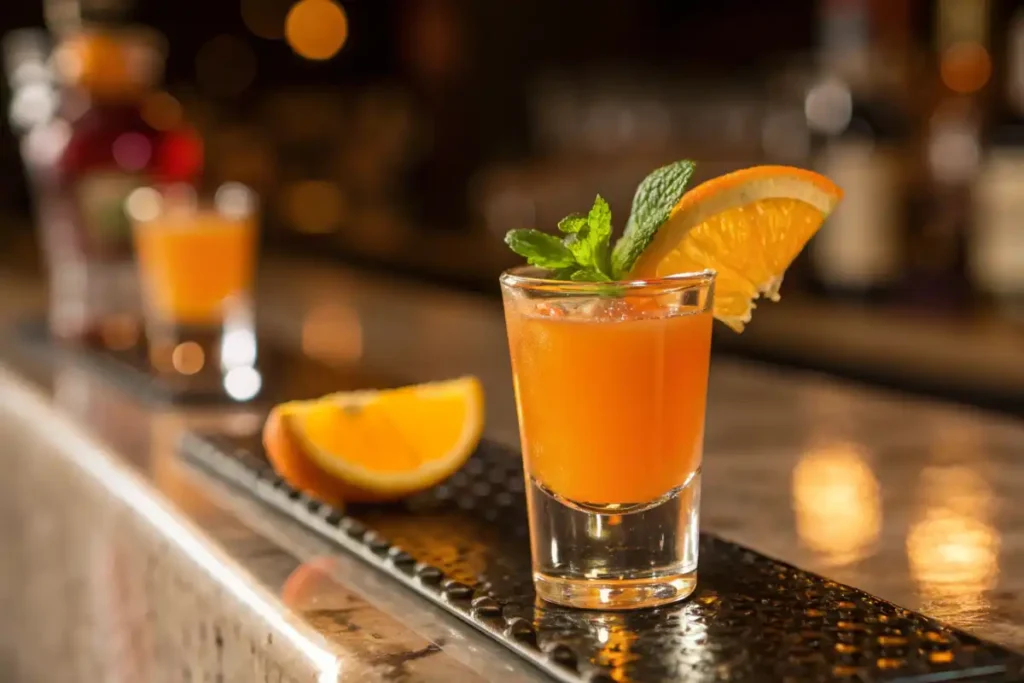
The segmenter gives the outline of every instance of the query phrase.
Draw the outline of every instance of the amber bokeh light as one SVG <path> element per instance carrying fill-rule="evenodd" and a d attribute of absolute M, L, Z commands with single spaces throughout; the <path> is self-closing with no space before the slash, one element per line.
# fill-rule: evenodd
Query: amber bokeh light
<path fill-rule="evenodd" d="M 340 51 L 348 37 L 348 21 L 344 10 L 337 4 L 329 0 L 300 0 L 288 13 L 285 24 L 285 36 L 289 44 L 297 54 L 307 59 L 318 61 L 329 59 Z"/>

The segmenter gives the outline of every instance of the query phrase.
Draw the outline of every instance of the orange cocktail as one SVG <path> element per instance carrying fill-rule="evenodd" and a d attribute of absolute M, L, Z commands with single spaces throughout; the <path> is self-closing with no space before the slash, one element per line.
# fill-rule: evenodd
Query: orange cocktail
<path fill-rule="evenodd" d="M 256 233 L 252 217 L 228 217 L 211 210 L 198 210 L 193 212 L 162 215 L 136 224 L 135 242 L 149 314 L 183 325 L 219 324 L 235 301 L 249 296 L 253 281 Z"/>
<path fill-rule="evenodd" d="M 149 358 L 154 370 L 173 379 L 187 388 L 205 392 L 224 392 L 234 400 L 250 400 L 261 390 L 261 379 L 256 369 L 257 353 L 252 298 L 258 236 L 255 194 L 248 188 L 235 182 L 222 185 L 209 202 L 201 202 L 190 187 L 139 188 L 129 196 L 125 209 L 132 220 L 137 261 L 142 288 Z"/>
<path fill-rule="evenodd" d="M 609 609 L 664 603 L 686 596 L 695 586 L 698 502 L 712 322 L 711 304 L 714 276 L 711 272 L 677 276 L 649 282 L 601 283 L 546 280 L 533 277 L 537 269 L 523 268 L 504 274 L 502 283 L 530 511 L 535 584 L 541 597 L 564 604 Z"/>
<path fill-rule="evenodd" d="M 684 484 L 700 466 L 701 459 L 712 320 L 710 312 L 662 317 L 657 309 L 647 318 L 642 310 L 623 319 L 596 314 L 582 318 L 561 315 L 549 307 L 546 312 L 510 310 L 508 332 L 517 385 L 523 450 L 529 475 L 557 495 L 576 503 L 632 505 L 651 502 Z"/>

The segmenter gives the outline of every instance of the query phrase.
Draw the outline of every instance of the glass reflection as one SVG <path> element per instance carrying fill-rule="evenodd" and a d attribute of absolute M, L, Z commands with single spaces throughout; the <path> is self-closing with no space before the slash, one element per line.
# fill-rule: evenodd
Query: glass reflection
<path fill-rule="evenodd" d="M 258 395 L 262 387 L 262 377 L 259 371 L 252 367 L 235 367 L 226 372 L 223 379 L 223 387 L 228 396 L 236 401 L 242 402 L 250 400 Z"/>
<path fill-rule="evenodd" d="M 199 372 L 205 364 L 205 354 L 201 346 L 197 343 L 193 341 L 187 341 L 177 345 L 173 350 L 171 356 L 171 361 L 175 370 L 184 375 L 193 375 Z"/>
<path fill-rule="evenodd" d="M 611 614 L 595 615 L 591 627 L 601 645 L 594 659 L 595 663 L 608 669 L 607 673 L 615 681 L 628 680 L 625 668 L 629 663 L 639 659 L 639 655 L 633 652 L 632 646 L 637 637 L 636 627 L 628 627 L 625 615 Z"/>
<path fill-rule="evenodd" d="M 221 343 L 221 357 L 222 369 L 227 370 L 243 366 L 254 367 L 257 359 L 257 343 L 255 333 L 251 327 L 241 327 L 237 329 L 230 329 L 226 328 Z"/>
<path fill-rule="evenodd" d="M 333 578 L 337 568 L 337 560 L 327 556 L 317 556 L 299 565 L 286 579 L 281 589 L 281 599 L 284 604 L 300 613 L 312 611 L 322 607 L 323 599 L 337 589 L 337 581 Z"/>
<path fill-rule="evenodd" d="M 843 566 L 862 559 L 872 551 L 879 538 L 882 520 L 882 510 L 879 483 L 869 463 L 867 453 L 858 445 L 848 442 L 833 442 L 809 448 L 802 456 L 793 473 L 793 506 L 797 530 L 801 543 L 820 555 L 828 566 Z"/>

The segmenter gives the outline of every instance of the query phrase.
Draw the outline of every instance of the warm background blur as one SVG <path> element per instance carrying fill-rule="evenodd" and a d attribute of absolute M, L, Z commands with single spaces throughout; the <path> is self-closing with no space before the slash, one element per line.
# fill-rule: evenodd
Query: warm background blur
<path fill-rule="evenodd" d="M 189 120 L 205 139 L 205 182 L 244 181 L 264 197 L 265 253 L 373 266 L 494 294 L 498 272 L 515 261 L 499 239 L 509 228 L 553 228 L 559 217 L 587 207 L 597 191 L 610 200 L 620 228 L 638 179 L 658 164 L 685 157 L 697 160 L 701 177 L 756 163 L 784 163 L 820 169 L 846 189 L 846 201 L 787 276 L 783 304 L 761 308 L 744 338 L 723 337 L 721 348 L 949 394 L 1015 410 L 1024 394 L 1024 337 L 1014 320 L 1024 306 L 1024 2 L 1012 0 L 723 0 L 708 3 L 667 0 L 180 0 L 165 2 L 27 0 L 4 7 L 0 30 L 59 25 L 73 9 L 88 18 L 146 23 L 164 33 L 169 45 L 164 94 L 153 101 L 154 115 Z M 21 58 L 8 42 L 0 206 L 5 263 L 35 252 L 29 195 L 17 140 L 53 110 L 57 91 L 42 72 L 36 80 L 14 77 Z"/>

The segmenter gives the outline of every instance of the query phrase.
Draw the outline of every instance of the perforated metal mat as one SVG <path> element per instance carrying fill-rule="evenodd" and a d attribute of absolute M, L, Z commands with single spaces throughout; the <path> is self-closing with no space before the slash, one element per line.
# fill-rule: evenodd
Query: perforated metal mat
<path fill-rule="evenodd" d="M 803 571 L 706 533 L 701 539 L 698 589 L 691 598 L 675 605 L 631 612 L 593 612 L 559 607 L 538 601 L 532 587 L 523 482 L 519 455 L 485 442 L 462 470 L 434 489 L 392 506 L 352 506 L 344 514 L 291 488 L 271 470 L 256 439 L 239 440 L 188 434 L 180 444 L 188 461 L 248 492 L 483 631 L 560 680 L 634 682 L 688 681 L 1013 681 L 1024 680 L 1024 657 L 860 591 Z"/>

